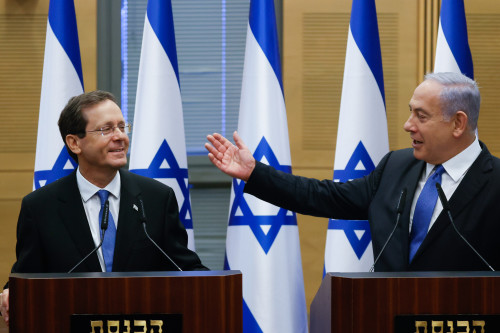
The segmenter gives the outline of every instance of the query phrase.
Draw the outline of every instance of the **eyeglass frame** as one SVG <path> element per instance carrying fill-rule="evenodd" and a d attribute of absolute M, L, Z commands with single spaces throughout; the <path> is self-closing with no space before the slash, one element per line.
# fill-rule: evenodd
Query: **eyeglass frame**
<path fill-rule="evenodd" d="M 124 123 L 126 124 L 121 124 L 114 126 L 105 126 L 95 130 L 89 131 L 85 131 L 85 133 L 95 133 L 100 132 L 101 136 L 105 137 L 110 135 L 114 133 L 116 129 L 119 129 L 121 133 L 123 133 L 127 135 L 131 133 L 132 129 L 132 125 L 128 123 Z"/>

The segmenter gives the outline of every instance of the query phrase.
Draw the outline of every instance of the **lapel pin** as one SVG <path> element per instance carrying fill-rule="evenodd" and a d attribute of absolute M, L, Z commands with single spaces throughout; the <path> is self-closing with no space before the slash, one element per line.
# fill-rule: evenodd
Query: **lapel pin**
<path fill-rule="evenodd" d="M 138 212 L 138 206 L 135 204 L 133 204 L 133 209 Z"/>

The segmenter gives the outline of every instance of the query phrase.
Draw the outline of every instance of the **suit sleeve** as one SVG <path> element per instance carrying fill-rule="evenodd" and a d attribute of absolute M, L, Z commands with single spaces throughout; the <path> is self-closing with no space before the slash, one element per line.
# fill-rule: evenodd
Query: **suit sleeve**
<path fill-rule="evenodd" d="M 43 252 L 40 245 L 40 239 L 35 218 L 30 207 L 25 197 L 22 202 L 22 203 L 17 226 L 17 233 L 16 256 L 17 260 L 14 264 L 11 270 L 12 273 L 16 273 L 20 272 L 24 273 L 37 272 L 44 272 L 44 267 Z M 7 283 L 4 288 L 8 288 L 8 283 Z"/>
<path fill-rule="evenodd" d="M 42 247 L 41 248 L 38 226 L 35 220 L 36 218 L 32 212 L 31 208 L 25 199 L 23 199 L 17 226 L 17 235 L 16 254 L 17 260 L 12 269 L 12 273 L 19 272 L 27 273 L 34 272 L 44 272 L 44 263 Z"/>
<path fill-rule="evenodd" d="M 260 199 L 275 205 L 298 213 L 320 217 L 341 219 L 362 220 L 368 219 L 368 210 L 379 184 L 382 173 L 391 153 L 383 158 L 374 171 L 367 176 L 343 183 L 326 180 L 320 180 L 298 176 L 278 171 L 267 165 L 258 162 L 245 187 L 244 191 L 255 196 Z"/>

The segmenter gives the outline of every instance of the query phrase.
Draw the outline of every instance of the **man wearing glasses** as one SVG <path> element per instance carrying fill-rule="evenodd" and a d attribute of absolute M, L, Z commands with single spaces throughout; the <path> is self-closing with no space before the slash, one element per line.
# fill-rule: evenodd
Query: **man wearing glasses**
<path fill-rule="evenodd" d="M 113 95 L 103 91 L 95 91 L 73 97 L 62 111 L 58 123 L 61 134 L 69 153 L 78 163 L 78 167 L 73 173 L 29 194 L 23 199 L 18 222 L 16 251 L 17 261 L 13 266 L 12 272 L 68 272 L 73 269 L 78 272 L 129 271 L 206 270 L 196 253 L 187 249 L 187 234 L 178 216 L 178 206 L 174 192 L 171 188 L 155 180 L 137 175 L 122 169 L 126 164 L 131 126 L 126 123 Z M 141 224 L 147 215 L 147 230 L 156 243 L 171 257 L 172 263 L 147 238 Z M 8 288 L 1 295 L 1 310 L 4 320 L 8 321 Z M 103 237 L 101 225 L 104 207 L 109 208 L 108 227 Z M 102 242 L 98 250 L 78 265 L 81 260 Z"/>

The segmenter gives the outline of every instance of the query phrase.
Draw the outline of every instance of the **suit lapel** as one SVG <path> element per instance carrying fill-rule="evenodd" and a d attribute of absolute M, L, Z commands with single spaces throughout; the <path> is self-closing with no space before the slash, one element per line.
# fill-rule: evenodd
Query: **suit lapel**
<path fill-rule="evenodd" d="M 137 238 L 140 231 L 139 213 L 137 207 L 139 206 L 137 198 L 141 192 L 141 190 L 131 176 L 129 172 L 120 170 L 121 187 L 120 196 L 120 208 L 113 263 L 113 271 L 120 271 L 125 269 L 128 259 L 132 250 L 132 242 Z"/>
<path fill-rule="evenodd" d="M 488 172 L 492 169 L 491 156 L 486 147 L 482 145 L 483 150 L 476 160 L 469 169 L 458 187 L 449 199 L 450 209 L 453 218 L 458 229 L 460 229 L 460 225 L 468 221 L 458 219 L 461 213 L 478 194 L 483 187 L 487 182 L 489 177 Z M 451 224 L 447 213 L 442 211 L 428 233 L 414 257 L 415 259 L 438 238 L 441 233 Z"/>
<path fill-rule="evenodd" d="M 82 259 L 92 251 L 95 246 L 85 212 L 76 179 L 76 170 L 70 176 L 60 180 L 60 191 L 57 192 L 60 216 L 63 223 L 80 253 L 82 258 Z M 96 255 L 89 257 L 82 265 L 88 266 L 88 271 L 101 271 L 100 264 Z"/>

